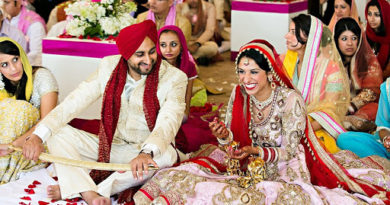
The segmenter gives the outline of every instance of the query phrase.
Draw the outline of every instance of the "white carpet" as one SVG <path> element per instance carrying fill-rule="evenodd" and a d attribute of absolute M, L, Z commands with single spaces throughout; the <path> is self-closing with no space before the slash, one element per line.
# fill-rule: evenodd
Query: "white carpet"
<path fill-rule="evenodd" d="M 50 176 L 56 176 L 51 165 L 46 169 L 42 169 L 24 174 L 19 180 L 8 183 L 0 186 L 0 205 L 48 205 L 46 204 L 55 205 L 86 205 L 86 201 L 80 200 L 78 202 L 66 201 L 59 201 L 51 202 L 51 199 L 47 198 L 46 189 L 48 185 L 54 185 L 58 183 Z M 116 204 L 114 200 L 112 204 Z M 35 186 L 33 185 L 35 180 Z"/>

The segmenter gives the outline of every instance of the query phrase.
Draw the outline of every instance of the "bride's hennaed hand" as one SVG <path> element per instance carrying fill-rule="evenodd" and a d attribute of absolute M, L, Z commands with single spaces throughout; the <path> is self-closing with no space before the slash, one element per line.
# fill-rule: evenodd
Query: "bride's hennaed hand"
<path fill-rule="evenodd" d="M 243 151 L 247 153 L 248 153 L 248 155 L 258 154 L 259 151 L 258 148 L 251 146 L 246 146 L 242 148 Z"/>
<path fill-rule="evenodd" d="M 229 136 L 229 132 L 225 126 L 225 124 L 216 117 L 215 117 L 213 121 L 209 123 L 209 126 L 211 130 L 213 135 L 220 139 L 225 139 Z"/>
<path fill-rule="evenodd" d="M 236 159 L 240 160 L 245 158 L 249 156 L 250 155 L 246 152 L 242 150 L 244 149 L 240 149 L 236 150 L 228 150 L 228 154 L 230 158 Z"/>

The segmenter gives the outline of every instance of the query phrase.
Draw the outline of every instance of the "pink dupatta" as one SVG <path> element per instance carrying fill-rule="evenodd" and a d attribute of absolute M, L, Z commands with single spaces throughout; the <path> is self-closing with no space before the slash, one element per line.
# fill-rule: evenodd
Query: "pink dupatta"
<path fill-rule="evenodd" d="M 175 25 L 176 15 L 176 9 L 175 5 L 172 5 L 170 8 L 169 12 L 166 18 L 164 26 L 165 25 Z M 145 19 L 149 19 L 153 21 L 154 23 L 155 21 L 155 17 L 153 12 L 149 9 L 148 13 L 147 14 L 147 18 Z"/>
<path fill-rule="evenodd" d="M 197 77 L 197 73 L 195 63 L 193 58 L 191 54 L 189 53 L 185 37 L 183 33 L 180 28 L 174 25 L 167 25 L 163 27 L 158 31 L 158 39 L 160 39 L 161 33 L 168 30 L 172 31 L 176 33 L 179 39 L 182 48 L 181 55 L 178 57 L 181 57 L 180 64 L 180 70 L 184 72 L 190 80 L 196 77 Z M 157 50 L 158 54 L 162 55 L 160 48 L 160 46 L 157 46 Z"/>
<path fill-rule="evenodd" d="M 36 22 L 40 22 L 44 27 L 46 32 L 47 32 L 46 24 L 43 18 L 33 11 L 29 10 L 24 6 L 22 6 L 20 14 L 20 18 L 18 24 L 18 29 L 21 30 L 26 36 L 29 26 L 30 28 L 30 25 Z"/>

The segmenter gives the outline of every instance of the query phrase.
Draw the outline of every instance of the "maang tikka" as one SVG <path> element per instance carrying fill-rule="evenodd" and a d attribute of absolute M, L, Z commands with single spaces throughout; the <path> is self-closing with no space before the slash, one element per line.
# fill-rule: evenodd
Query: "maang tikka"
<path fill-rule="evenodd" d="M 245 61 L 243 62 L 245 66 L 248 66 L 249 64 L 249 60 L 250 59 L 247 58 L 243 59 Z"/>

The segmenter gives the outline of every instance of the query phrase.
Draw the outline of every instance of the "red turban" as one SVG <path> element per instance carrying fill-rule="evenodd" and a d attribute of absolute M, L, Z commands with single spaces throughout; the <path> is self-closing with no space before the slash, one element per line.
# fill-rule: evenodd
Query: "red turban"
<path fill-rule="evenodd" d="M 142 43 L 144 41 L 145 37 L 149 37 L 156 45 L 158 40 L 157 33 L 157 31 L 155 23 L 151 20 L 145 20 L 146 21 L 126 27 L 121 30 L 116 40 L 116 43 L 120 53 L 127 61 L 134 53 L 139 47 Z"/>
<path fill-rule="evenodd" d="M 147 20 L 141 23 L 129 26 L 121 30 L 116 41 L 119 51 L 122 56 L 112 73 L 108 82 L 107 83 L 103 97 L 101 116 L 98 135 L 99 139 L 98 162 L 104 162 L 108 163 L 110 160 L 110 154 L 112 141 L 117 125 L 121 103 L 121 95 L 125 85 L 127 74 L 129 68 L 127 62 L 128 60 L 140 46 L 146 37 L 148 37 L 157 45 L 157 30 L 154 22 L 150 20 Z M 152 71 L 148 75 L 146 79 L 143 100 L 143 108 L 147 124 L 150 131 L 154 128 L 160 106 L 157 96 L 158 76 L 161 61 L 161 57 L 158 55 L 157 60 Z M 99 183 L 112 173 L 108 171 L 101 171 L 93 170 L 89 173 L 96 183 Z"/>

